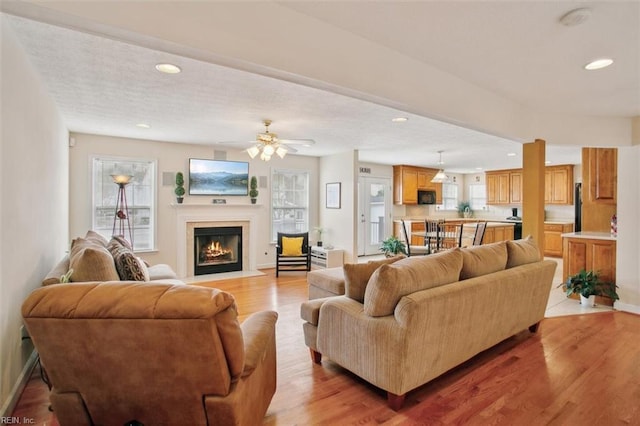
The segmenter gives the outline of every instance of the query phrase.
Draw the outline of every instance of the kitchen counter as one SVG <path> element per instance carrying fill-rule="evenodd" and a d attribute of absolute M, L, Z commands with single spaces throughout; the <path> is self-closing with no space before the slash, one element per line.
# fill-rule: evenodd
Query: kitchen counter
<path fill-rule="evenodd" d="M 583 231 L 579 232 L 566 233 L 561 235 L 564 238 L 591 239 L 612 241 L 616 241 L 616 237 L 607 232 L 598 232 Z"/>

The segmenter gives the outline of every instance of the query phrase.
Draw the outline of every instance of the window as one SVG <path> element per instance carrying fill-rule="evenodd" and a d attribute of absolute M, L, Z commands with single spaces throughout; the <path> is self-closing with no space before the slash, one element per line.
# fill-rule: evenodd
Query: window
<path fill-rule="evenodd" d="M 130 183 L 125 186 L 125 192 L 133 238 L 134 250 L 139 251 L 153 250 L 155 246 L 155 230 L 156 160 L 142 159 L 94 157 L 92 161 L 92 175 L 93 179 L 92 192 L 92 229 L 109 239 L 112 235 L 115 221 L 115 211 L 118 194 L 118 185 L 113 181 L 112 174 L 123 174 L 132 176 Z"/>
<path fill-rule="evenodd" d="M 307 232 L 309 229 L 309 214 L 308 210 L 309 198 L 309 172 L 291 170 L 273 169 L 272 174 L 272 196 L 272 241 L 276 241 L 278 232 L 294 233 L 299 232 Z"/>
<path fill-rule="evenodd" d="M 458 185 L 451 183 L 442 183 L 443 199 L 443 203 L 442 205 L 444 210 L 456 210 L 458 203 Z"/>
<path fill-rule="evenodd" d="M 486 205 L 486 186 L 483 184 L 470 184 L 469 187 L 469 194 L 470 206 L 471 210 L 482 210 Z"/>

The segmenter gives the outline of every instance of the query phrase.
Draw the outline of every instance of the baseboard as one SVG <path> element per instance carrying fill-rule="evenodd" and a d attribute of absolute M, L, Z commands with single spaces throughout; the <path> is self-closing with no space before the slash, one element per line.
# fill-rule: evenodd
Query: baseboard
<path fill-rule="evenodd" d="M 5 418 L 11 416 L 26 385 L 30 378 L 37 361 L 38 355 L 35 349 L 33 349 L 11 391 L 7 399 L 0 410 L 0 418 Z"/>
<path fill-rule="evenodd" d="M 619 311 L 622 311 L 640 315 L 640 306 L 622 303 L 618 301 L 614 301 L 614 308 Z"/>

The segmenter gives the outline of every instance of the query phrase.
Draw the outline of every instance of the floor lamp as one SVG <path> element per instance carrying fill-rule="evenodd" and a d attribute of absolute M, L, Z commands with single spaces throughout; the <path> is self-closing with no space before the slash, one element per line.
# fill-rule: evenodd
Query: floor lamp
<path fill-rule="evenodd" d="M 126 222 L 126 228 L 129 234 L 129 240 L 133 248 L 133 240 L 131 224 L 129 217 L 129 213 L 126 196 L 126 186 L 131 180 L 132 176 L 128 175 L 111 175 L 114 181 L 118 186 L 118 192 L 115 210 L 114 220 L 113 224 L 112 235 L 120 235 L 126 238 L 125 233 L 125 220 Z M 117 229 L 118 233 L 115 233 Z"/>

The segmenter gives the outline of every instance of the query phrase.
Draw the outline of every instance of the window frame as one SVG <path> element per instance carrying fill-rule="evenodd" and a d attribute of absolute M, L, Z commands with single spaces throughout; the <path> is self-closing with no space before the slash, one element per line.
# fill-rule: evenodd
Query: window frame
<path fill-rule="evenodd" d="M 277 232 L 308 232 L 310 221 L 310 186 L 311 174 L 309 170 L 286 168 L 281 168 L 273 167 L 271 171 L 270 216 L 270 228 L 271 242 L 275 244 L 277 240 Z M 282 192 L 283 190 L 276 186 L 278 183 L 275 176 L 286 174 L 305 175 L 305 187 L 303 190 L 299 190 L 300 193 L 305 193 L 305 206 L 276 207 L 274 201 L 277 194 Z M 303 210 L 304 214 L 303 224 L 306 225 L 306 230 L 289 230 L 277 231 L 275 212 L 277 208 L 281 210 L 288 209 Z M 295 191 L 295 187 L 291 189 L 285 189 L 284 191 Z M 294 224 L 296 219 L 294 217 Z"/>
<path fill-rule="evenodd" d="M 107 229 L 98 225 L 97 221 L 98 217 L 97 213 L 98 209 L 97 203 L 98 199 L 97 191 L 96 166 L 99 163 L 103 164 L 108 162 L 121 163 L 120 168 L 120 172 L 132 169 L 132 164 L 146 164 L 151 169 L 147 172 L 150 178 L 149 190 L 148 195 L 150 199 L 149 207 L 149 231 L 148 236 L 150 243 L 144 247 L 134 247 L 135 252 L 143 253 L 157 251 L 157 237 L 158 215 L 157 207 L 158 189 L 158 161 L 156 158 L 144 157 L 127 157 L 107 155 L 92 155 L 89 160 L 90 164 L 90 179 L 91 183 L 90 187 L 91 203 L 91 228 L 97 232 Z M 134 185 L 134 181 L 126 186 L 126 192 L 129 209 L 147 208 L 147 205 L 135 206 L 135 195 L 132 196 Z M 136 243 L 135 233 L 136 227 L 132 222 L 132 230 L 134 234 L 134 246 Z M 102 204 L 101 208 L 106 209 L 112 208 L 115 212 L 115 205 L 108 207 Z M 104 173 L 100 183 L 104 187 Z M 113 183 L 117 195 L 117 184 Z M 108 239 L 112 236 L 102 234 Z M 136 216 L 131 211 L 130 216 Z M 104 196 L 101 201 L 104 202 Z"/>

